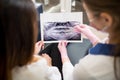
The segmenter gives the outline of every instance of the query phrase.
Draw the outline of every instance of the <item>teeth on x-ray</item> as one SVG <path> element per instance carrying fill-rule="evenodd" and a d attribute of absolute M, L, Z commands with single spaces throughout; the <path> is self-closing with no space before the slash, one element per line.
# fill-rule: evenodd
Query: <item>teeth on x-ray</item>
<path fill-rule="evenodd" d="M 74 32 L 73 27 L 80 24 L 79 22 L 75 21 L 68 21 L 66 22 L 46 22 L 44 26 L 44 39 L 45 41 L 56 40 L 69 40 L 73 39 L 77 40 L 78 38 L 78 41 L 81 37 L 81 34 L 79 33 Z"/>
<path fill-rule="evenodd" d="M 69 28 L 55 28 L 55 30 L 69 30 Z"/>

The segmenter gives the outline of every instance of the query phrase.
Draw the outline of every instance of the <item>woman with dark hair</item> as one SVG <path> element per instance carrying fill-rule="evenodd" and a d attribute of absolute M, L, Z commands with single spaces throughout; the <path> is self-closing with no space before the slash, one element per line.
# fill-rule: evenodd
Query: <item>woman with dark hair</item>
<path fill-rule="evenodd" d="M 63 42 L 59 43 L 58 47 L 61 53 L 61 57 L 63 64 L 63 72 L 64 80 L 120 80 L 120 36 L 119 38 L 120 32 L 120 4 L 119 0 L 82 0 L 82 3 L 84 8 L 86 12 L 91 25 L 91 26 L 95 28 L 99 31 L 105 32 L 109 34 L 107 41 L 105 41 L 105 43 L 100 42 L 100 40 L 89 30 L 89 26 L 82 24 L 75 27 L 75 31 L 81 32 L 89 38 L 93 45 L 93 49 L 92 47 L 89 51 L 89 54 L 79 61 L 79 63 L 74 66 L 76 67 L 73 67 L 68 57 L 66 47 L 66 42 Z"/>
<path fill-rule="evenodd" d="M 51 66 L 51 60 L 49 56 L 45 54 L 41 56 L 37 56 L 35 53 L 39 52 L 39 50 L 43 44 L 40 42 L 36 43 L 36 46 L 35 43 L 37 40 L 37 14 L 34 5 L 31 0 L 0 0 L 0 47 L 0 80 L 61 80 L 61 77 L 59 72 L 57 68 Z"/>

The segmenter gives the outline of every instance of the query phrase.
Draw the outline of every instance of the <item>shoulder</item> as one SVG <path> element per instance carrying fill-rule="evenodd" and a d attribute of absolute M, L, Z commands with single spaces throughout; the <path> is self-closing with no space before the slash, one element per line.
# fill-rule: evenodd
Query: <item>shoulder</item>
<path fill-rule="evenodd" d="M 114 58 L 111 56 L 97 55 L 92 55 L 90 54 L 84 57 L 84 58 L 80 60 L 78 64 L 77 63 L 75 67 L 76 67 L 80 68 L 78 67 L 82 66 L 87 69 L 91 69 L 89 70 L 97 68 L 98 69 L 100 67 L 104 67 L 104 65 L 108 66 L 112 66 L 113 64 Z"/>
<path fill-rule="evenodd" d="M 86 64 L 100 64 L 100 65 L 103 64 L 107 62 L 107 63 L 112 63 L 113 60 L 114 60 L 113 56 L 106 56 L 106 55 L 93 55 L 93 54 L 89 54 L 80 60 L 79 61 L 80 64 L 86 65 Z M 102 63 L 100 64 L 100 63 Z"/>
<path fill-rule="evenodd" d="M 47 80 L 48 79 L 53 80 L 57 79 L 55 80 L 60 80 L 61 78 L 61 76 L 59 72 L 57 67 L 48 66 L 46 59 L 42 58 L 36 62 L 34 62 L 28 65 L 21 67 L 16 67 L 12 70 L 12 74 L 13 80 Z"/>
<path fill-rule="evenodd" d="M 45 59 L 41 59 L 38 61 L 22 67 L 16 67 L 12 70 L 13 80 L 44 80 L 44 78 L 46 75 L 47 70 L 48 68 L 47 63 Z"/>
<path fill-rule="evenodd" d="M 76 75 L 78 77 L 83 78 L 81 79 L 94 80 L 95 79 L 96 80 L 96 77 L 102 77 L 106 75 L 107 74 L 108 76 L 106 76 L 105 79 L 103 79 L 104 80 L 108 80 L 109 79 L 108 75 L 109 77 L 110 74 L 112 78 L 114 74 L 113 73 L 114 69 L 113 71 L 114 67 L 113 69 L 113 64 L 114 58 L 109 56 L 99 55 L 89 55 L 91 54 L 88 55 L 79 61 L 79 63 L 75 65 L 74 71 L 74 75 Z M 79 76 L 80 75 L 82 76 Z"/>

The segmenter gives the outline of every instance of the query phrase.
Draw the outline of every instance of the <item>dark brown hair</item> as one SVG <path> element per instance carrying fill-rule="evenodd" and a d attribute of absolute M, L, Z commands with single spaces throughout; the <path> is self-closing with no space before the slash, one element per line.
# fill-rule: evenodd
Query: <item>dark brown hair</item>
<path fill-rule="evenodd" d="M 34 46 L 37 36 L 37 15 L 36 10 L 34 6 L 34 5 L 31 0 L 0 0 L 0 80 L 12 80 L 12 74 L 11 72 L 14 67 L 19 66 L 23 66 L 29 63 L 32 59 L 32 58 L 34 51 Z"/>
<path fill-rule="evenodd" d="M 120 37 L 119 38 L 120 32 L 120 4 L 119 0 L 82 0 L 82 3 L 85 3 L 90 10 L 94 12 L 100 12 L 98 13 L 104 12 L 108 13 L 112 18 L 113 19 L 113 23 L 111 27 L 110 25 L 109 36 L 110 34 L 109 39 L 110 43 L 115 45 L 115 52 L 113 53 L 114 59 L 114 63 L 115 75 L 117 79 L 118 79 L 118 78 L 120 75 L 120 74 L 116 74 L 119 73 L 120 73 L 120 71 L 117 70 L 120 70 L 120 67 L 117 67 L 118 65 L 120 65 L 120 64 L 117 63 L 120 63 L 120 59 L 118 60 L 116 60 L 120 58 Z M 117 58 L 118 56 L 119 58 Z M 119 61 L 119 62 L 118 62 L 116 61 Z"/>

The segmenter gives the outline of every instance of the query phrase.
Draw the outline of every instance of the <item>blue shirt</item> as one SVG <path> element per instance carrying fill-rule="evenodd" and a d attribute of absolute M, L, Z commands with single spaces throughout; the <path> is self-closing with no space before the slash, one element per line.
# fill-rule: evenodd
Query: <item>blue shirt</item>
<path fill-rule="evenodd" d="M 108 44 L 98 43 L 96 46 L 90 49 L 89 48 L 89 53 L 95 55 L 103 55 L 112 56 L 114 51 L 114 48 L 115 46 L 111 44 Z"/>

